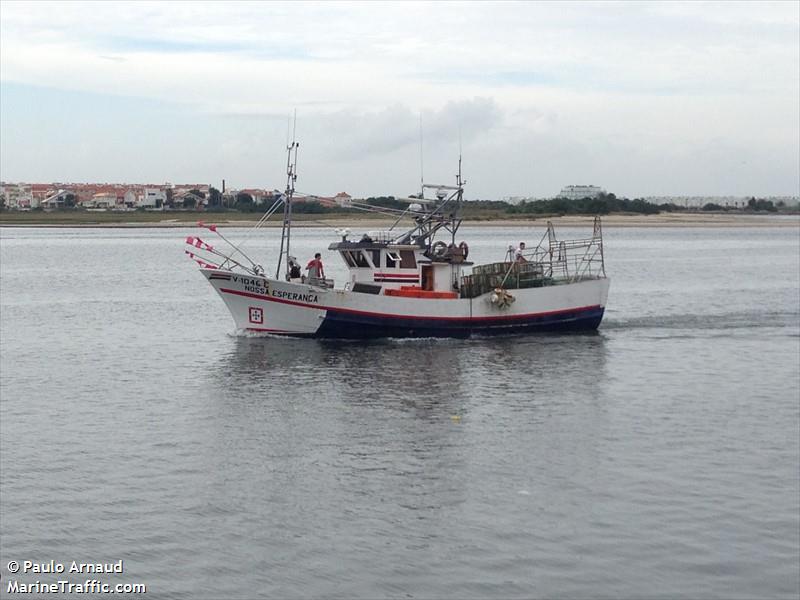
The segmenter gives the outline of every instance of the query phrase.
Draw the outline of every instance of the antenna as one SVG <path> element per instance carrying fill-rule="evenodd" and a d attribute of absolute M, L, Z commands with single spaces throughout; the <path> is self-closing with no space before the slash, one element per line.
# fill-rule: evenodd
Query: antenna
<path fill-rule="evenodd" d="M 294 183 L 297 178 L 296 172 L 297 160 L 297 149 L 299 145 L 296 141 L 296 110 L 295 108 L 293 122 L 290 126 L 292 135 L 290 144 L 288 140 L 289 128 L 287 128 L 287 143 L 286 147 L 287 151 L 287 194 L 294 194 Z"/>
<path fill-rule="evenodd" d="M 295 107 L 294 114 L 293 124 L 292 131 L 292 139 L 293 143 L 295 142 L 296 138 L 296 109 Z"/>
<path fill-rule="evenodd" d="M 294 150 L 294 158 L 293 163 L 291 169 L 291 175 L 292 179 L 291 190 L 293 195 L 295 189 L 294 184 L 297 178 L 297 152 L 300 144 L 296 140 L 296 114 L 297 112 L 295 107 L 294 114 L 294 118 L 292 132 L 292 144 L 290 148 Z"/>
<path fill-rule="evenodd" d="M 424 198 L 424 171 L 423 148 L 423 135 L 422 116 L 422 112 L 420 112 L 419 120 L 420 140 L 420 181 L 421 185 L 420 190 L 420 198 Z"/>
<path fill-rule="evenodd" d="M 461 178 L 462 174 L 461 166 L 462 160 L 462 131 L 460 123 L 459 126 L 459 156 L 458 165 L 457 184 L 460 188 L 462 184 Z"/>

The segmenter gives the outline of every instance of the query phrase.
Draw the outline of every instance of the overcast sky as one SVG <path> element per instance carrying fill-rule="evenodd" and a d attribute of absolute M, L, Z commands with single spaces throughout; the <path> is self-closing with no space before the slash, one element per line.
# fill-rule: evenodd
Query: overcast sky
<path fill-rule="evenodd" d="M 623 196 L 676 195 L 796 195 L 800 193 L 800 2 L 624 3 L 255 3 L 0 3 L 0 176 L 5 181 L 192 182 L 239 187 L 283 188 L 288 117 L 296 108 L 300 146 L 298 190 L 322 195 L 345 191 L 355 196 L 412 194 L 420 185 L 420 119 L 424 176 L 430 183 L 454 183 L 461 138 L 468 198 L 551 197 L 567 184 L 595 184 Z"/>

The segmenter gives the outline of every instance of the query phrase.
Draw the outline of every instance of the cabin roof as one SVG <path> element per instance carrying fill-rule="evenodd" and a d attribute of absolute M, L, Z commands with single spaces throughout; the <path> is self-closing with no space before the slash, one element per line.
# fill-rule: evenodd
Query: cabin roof
<path fill-rule="evenodd" d="M 411 251 L 421 250 L 421 246 L 408 244 L 396 244 L 388 242 L 364 241 L 342 241 L 332 243 L 328 247 L 329 250 L 353 250 L 357 249 L 370 250 L 378 250 L 382 249 L 397 250 L 413 250 Z"/>

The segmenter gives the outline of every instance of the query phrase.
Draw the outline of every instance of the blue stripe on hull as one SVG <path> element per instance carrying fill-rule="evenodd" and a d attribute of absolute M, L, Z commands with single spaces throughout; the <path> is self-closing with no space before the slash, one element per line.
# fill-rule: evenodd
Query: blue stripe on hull
<path fill-rule="evenodd" d="M 537 317 L 525 317 L 519 320 L 509 319 L 494 321 L 453 321 L 430 319 L 400 318 L 352 314 L 329 310 L 314 337 L 348 339 L 361 339 L 391 337 L 468 337 L 474 334 L 485 335 L 494 335 L 524 333 L 593 331 L 597 329 L 603 317 L 604 309 L 600 307 L 587 310 L 581 310 Z"/>

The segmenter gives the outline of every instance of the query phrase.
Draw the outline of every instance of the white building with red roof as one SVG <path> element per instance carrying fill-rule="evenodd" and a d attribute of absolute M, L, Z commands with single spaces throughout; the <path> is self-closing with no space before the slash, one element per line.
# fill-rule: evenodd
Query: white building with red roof
<path fill-rule="evenodd" d="M 344 207 L 348 207 L 352 206 L 352 197 L 345 192 L 338 192 L 333 199 L 339 206 Z"/>

